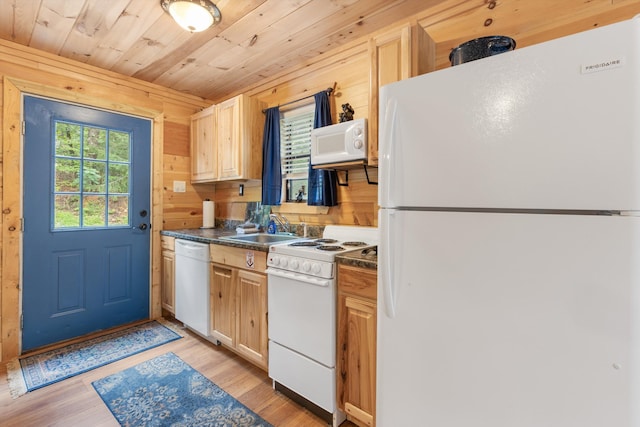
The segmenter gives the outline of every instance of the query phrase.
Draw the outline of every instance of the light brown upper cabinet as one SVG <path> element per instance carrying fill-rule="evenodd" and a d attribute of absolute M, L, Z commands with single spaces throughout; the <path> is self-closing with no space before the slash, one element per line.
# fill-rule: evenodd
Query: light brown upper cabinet
<path fill-rule="evenodd" d="M 192 116 L 191 125 L 191 132 L 192 182 L 197 183 L 237 180 L 261 179 L 261 162 L 262 130 L 264 126 L 264 118 L 262 114 L 262 106 L 245 95 L 239 95 L 235 97 L 208 108 Z"/>
<path fill-rule="evenodd" d="M 209 182 L 215 180 L 217 176 L 217 159 L 214 141 L 215 137 L 216 106 L 213 105 L 191 116 L 191 181 L 195 183 L 200 182 Z"/>
<path fill-rule="evenodd" d="M 223 102 L 216 106 L 217 112 L 217 140 L 219 173 L 218 178 L 224 180 L 241 178 L 245 167 L 243 152 L 245 148 L 243 143 L 248 130 L 242 125 L 248 122 L 248 110 L 244 105 L 244 96 L 239 96 Z"/>
<path fill-rule="evenodd" d="M 435 44 L 423 28 L 418 25 L 406 24 L 374 36 L 369 41 L 370 73 L 370 91 L 368 129 L 368 164 L 375 167 L 378 163 L 378 145 L 379 107 L 378 103 L 379 95 L 379 90 L 381 86 L 431 71 L 435 70 Z"/>

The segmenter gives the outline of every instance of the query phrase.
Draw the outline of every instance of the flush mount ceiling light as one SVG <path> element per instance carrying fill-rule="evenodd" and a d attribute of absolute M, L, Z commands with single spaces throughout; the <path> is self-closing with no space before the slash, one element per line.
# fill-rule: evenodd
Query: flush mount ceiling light
<path fill-rule="evenodd" d="M 164 10 L 184 29 L 191 32 L 201 32 L 218 23 L 221 19 L 221 12 L 211 0 L 161 0 L 160 3 Z"/>

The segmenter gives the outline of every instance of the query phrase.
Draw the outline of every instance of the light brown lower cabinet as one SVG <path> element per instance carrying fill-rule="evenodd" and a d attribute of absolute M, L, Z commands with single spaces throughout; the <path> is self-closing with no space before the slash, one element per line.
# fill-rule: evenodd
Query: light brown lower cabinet
<path fill-rule="evenodd" d="M 210 335 L 246 359 L 266 370 L 268 366 L 267 296 L 266 252 L 255 251 L 218 245 L 211 245 L 210 284 L 210 304 L 211 310 L 210 323 Z"/>
<path fill-rule="evenodd" d="M 211 298 L 210 302 L 211 312 L 211 334 L 219 341 L 226 346 L 234 348 L 236 345 L 236 303 L 236 283 L 237 269 L 230 267 L 211 263 L 210 276 L 210 290 Z"/>
<path fill-rule="evenodd" d="M 175 315 L 175 309 L 174 305 L 175 301 L 175 254 L 174 250 L 175 246 L 175 238 L 168 236 L 161 236 L 162 257 L 161 272 L 161 278 L 162 308 Z"/>
<path fill-rule="evenodd" d="M 337 389 L 339 408 L 345 412 L 349 420 L 360 426 L 375 426 L 376 380 L 376 366 L 377 272 L 371 269 L 338 264 L 338 351 L 337 370 L 338 374 Z"/>

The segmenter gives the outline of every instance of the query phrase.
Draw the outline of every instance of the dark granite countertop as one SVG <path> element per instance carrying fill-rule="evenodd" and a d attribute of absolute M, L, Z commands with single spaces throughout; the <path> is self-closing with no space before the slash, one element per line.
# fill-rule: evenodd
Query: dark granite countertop
<path fill-rule="evenodd" d="M 265 252 L 269 251 L 269 245 L 258 243 L 234 241 L 225 239 L 221 239 L 221 237 L 236 235 L 236 231 L 220 228 L 212 229 L 190 229 L 162 230 L 159 234 L 187 240 L 205 243 L 210 243 Z M 363 254 L 363 249 L 356 249 L 336 256 L 336 262 L 353 266 L 373 269 L 377 269 L 377 252 L 372 250 L 367 251 Z"/>
<path fill-rule="evenodd" d="M 219 228 L 212 229 L 189 229 L 167 230 L 162 230 L 159 234 L 186 240 L 194 241 L 204 243 L 210 243 L 264 252 L 268 252 L 269 246 L 264 244 L 258 243 L 233 241 L 224 239 L 220 239 L 220 237 L 236 235 L 237 233 L 231 230 Z"/>
<path fill-rule="evenodd" d="M 377 269 L 377 251 L 373 250 L 367 250 L 357 249 L 352 251 L 346 252 L 336 256 L 336 262 L 340 264 L 348 265 L 358 267 L 373 269 Z"/>

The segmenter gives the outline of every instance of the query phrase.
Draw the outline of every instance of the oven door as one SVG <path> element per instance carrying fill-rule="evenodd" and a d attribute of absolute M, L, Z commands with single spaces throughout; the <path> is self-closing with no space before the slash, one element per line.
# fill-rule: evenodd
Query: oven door
<path fill-rule="evenodd" d="M 323 279 L 297 273 L 290 272 L 272 268 L 268 268 L 268 311 L 269 315 L 268 330 L 270 340 L 316 361 L 329 368 L 335 367 L 336 319 L 336 292 L 335 279 Z"/>

